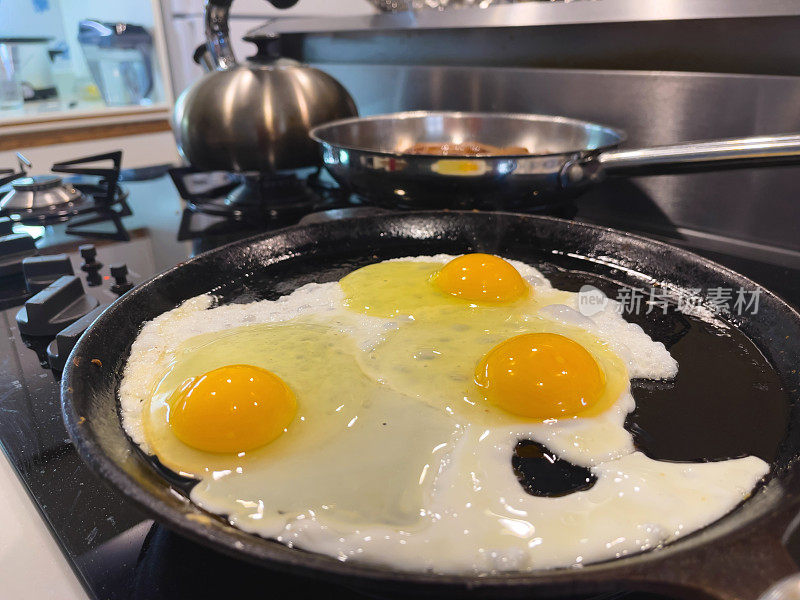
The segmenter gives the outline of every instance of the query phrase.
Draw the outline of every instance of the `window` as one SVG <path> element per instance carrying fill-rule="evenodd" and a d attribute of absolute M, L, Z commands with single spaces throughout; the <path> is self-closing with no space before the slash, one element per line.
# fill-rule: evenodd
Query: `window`
<path fill-rule="evenodd" d="M 170 89 L 165 61 L 163 37 L 158 3 L 145 0 L 0 0 L 0 124 L 18 124 L 84 115 L 166 111 L 171 104 Z"/>

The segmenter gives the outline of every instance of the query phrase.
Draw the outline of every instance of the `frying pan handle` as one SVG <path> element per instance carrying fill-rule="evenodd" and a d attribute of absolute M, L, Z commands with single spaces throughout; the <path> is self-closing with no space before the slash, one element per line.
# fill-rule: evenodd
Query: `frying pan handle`
<path fill-rule="evenodd" d="M 563 187 L 574 187 L 599 181 L 609 175 L 654 175 L 793 164 L 800 164 L 800 134 L 736 138 L 696 142 L 636 149 L 606 151 L 580 161 L 567 163 L 562 170 L 561 179 Z"/>
<path fill-rule="evenodd" d="M 663 174 L 789 164 L 800 164 L 800 134 L 790 135 L 763 136 L 706 141 L 628 150 L 614 150 L 602 153 L 596 158 L 607 175 Z"/>

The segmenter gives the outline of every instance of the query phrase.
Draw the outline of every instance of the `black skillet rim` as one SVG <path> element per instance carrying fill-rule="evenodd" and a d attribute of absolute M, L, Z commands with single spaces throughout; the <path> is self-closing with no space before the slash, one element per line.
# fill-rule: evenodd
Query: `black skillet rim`
<path fill-rule="evenodd" d="M 529 220 L 553 227 L 577 228 L 601 236 L 602 241 L 636 247 L 650 256 L 659 255 L 677 258 L 709 274 L 713 273 L 748 288 L 761 290 L 762 307 L 767 304 L 778 310 L 800 330 L 800 314 L 775 294 L 735 271 L 691 252 L 663 242 L 605 227 L 553 217 L 502 212 L 485 213 L 470 211 L 415 211 L 376 216 L 366 216 L 326 223 L 294 226 L 236 241 L 193 257 L 152 278 L 122 297 L 104 312 L 81 339 L 68 358 L 61 384 L 62 413 L 69 435 L 82 458 L 106 483 L 175 532 L 230 555 L 261 566 L 353 584 L 357 581 L 366 585 L 422 586 L 427 589 L 494 590 L 498 592 L 514 587 L 557 592 L 600 589 L 610 581 L 638 580 L 645 571 L 657 570 L 673 557 L 682 557 L 692 551 L 735 536 L 737 532 L 767 523 L 774 513 L 796 509 L 800 502 L 800 484 L 796 480 L 795 461 L 782 469 L 786 477 L 772 476 L 765 486 L 742 504 L 759 507 L 741 523 L 740 509 L 736 509 L 705 528 L 658 549 L 582 567 L 491 575 L 441 575 L 432 573 L 395 571 L 386 567 L 340 561 L 324 555 L 289 548 L 274 541 L 247 534 L 212 516 L 191 504 L 186 505 L 188 511 L 200 517 L 192 520 L 183 512 L 166 505 L 154 497 L 103 453 L 96 441 L 82 433 L 83 417 L 77 413 L 72 399 L 82 382 L 81 374 L 92 363 L 78 359 L 93 340 L 92 335 L 154 283 L 169 277 L 187 264 L 201 264 L 237 246 L 249 247 L 298 232 L 324 231 L 329 227 L 344 227 L 355 221 L 370 221 L 387 224 L 414 223 L 452 218 Z M 800 373 L 794 371 L 791 383 L 795 392 L 800 388 Z M 793 490 L 784 489 L 783 479 L 791 480 Z M 790 375 L 780 372 L 784 384 Z M 618 264 L 624 267 L 625 260 L 620 255 Z M 769 488 L 770 498 L 764 498 L 765 488 Z M 608 254 L 597 257 L 604 263 Z"/>

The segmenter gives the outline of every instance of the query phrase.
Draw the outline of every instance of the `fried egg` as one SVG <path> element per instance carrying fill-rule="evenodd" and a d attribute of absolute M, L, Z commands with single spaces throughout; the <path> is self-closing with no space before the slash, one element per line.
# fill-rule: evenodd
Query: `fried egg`
<path fill-rule="evenodd" d="M 134 342 L 119 391 L 123 424 L 131 439 L 172 471 L 197 480 L 190 499 L 209 512 L 225 516 L 236 528 L 338 558 L 441 573 L 486 573 L 574 566 L 652 549 L 715 521 L 748 496 L 769 467 L 756 457 L 700 464 L 657 462 L 636 451 L 623 420 L 635 407 L 630 378 L 673 378 L 679 368 L 664 346 L 621 317 L 610 300 L 605 310 L 588 318 L 577 311 L 576 294 L 557 290 L 532 266 L 490 255 L 471 254 L 457 257 L 443 255 L 397 259 L 362 267 L 337 282 L 307 285 L 275 301 L 215 306 L 212 296 L 197 297 L 147 323 Z M 520 439 L 537 442 L 562 459 L 588 469 L 596 480 L 589 488 L 558 497 L 535 496 L 524 491 L 512 468 L 511 457 Z"/>

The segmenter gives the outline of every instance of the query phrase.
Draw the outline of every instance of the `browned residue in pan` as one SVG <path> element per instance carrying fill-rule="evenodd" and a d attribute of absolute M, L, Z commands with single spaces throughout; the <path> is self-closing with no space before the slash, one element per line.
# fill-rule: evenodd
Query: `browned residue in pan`
<path fill-rule="evenodd" d="M 530 153 L 528 149 L 524 147 L 513 146 L 503 147 L 477 142 L 469 142 L 455 143 L 447 142 L 443 143 L 439 142 L 419 142 L 402 151 L 407 154 L 418 154 L 444 156 L 494 156 L 528 154 Z"/>

